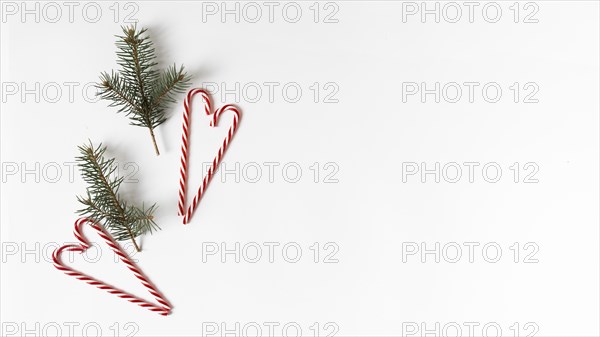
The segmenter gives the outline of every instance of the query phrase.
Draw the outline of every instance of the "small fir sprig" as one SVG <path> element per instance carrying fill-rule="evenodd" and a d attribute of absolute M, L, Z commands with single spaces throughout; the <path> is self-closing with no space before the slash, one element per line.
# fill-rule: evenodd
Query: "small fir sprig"
<path fill-rule="evenodd" d="M 99 96 L 111 102 L 109 106 L 118 107 L 118 112 L 124 112 L 131 120 L 130 124 L 148 128 L 150 133 L 156 154 L 160 154 L 155 138 L 154 129 L 166 120 L 165 108 L 168 103 L 174 103 L 176 94 L 184 92 L 189 84 L 190 77 L 186 73 L 183 66 L 177 68 L 175 64 L 160 72 L 156 69 L 155 52 L 152 42 L 146 34 L 146 29 L 137 30 L 136 26 L 122 27 L 124 36 L 117 36 L 117 62 L 121 67 L 120 71 L 105 72 L 101 74 L 100 81 L 97 85 Z"/>
<path fill-rule="evenodd" d="M 78 201 L 86 207 L 77 212 L 104 226 L 116 240 L 121 241 L 131 239 L 137 251 L 141 251 L 134 238 L 145 233 L 160 229 L 154 221 L 153 214 L 156 208 L 155 204 L 147 208 L 139 208 L 128 204 L 119 197 L 119 188 L 124 179 L 116 174 L 117 167 L 114 162 L 114 158 L 106 159 L 104 155 L 107 148 L 101 145 L 95 147 L 91 143 L 78 147 L 80 154 L 76 159 L 84 181 L 88 183 L 87 196 L 77 196 Z"/>

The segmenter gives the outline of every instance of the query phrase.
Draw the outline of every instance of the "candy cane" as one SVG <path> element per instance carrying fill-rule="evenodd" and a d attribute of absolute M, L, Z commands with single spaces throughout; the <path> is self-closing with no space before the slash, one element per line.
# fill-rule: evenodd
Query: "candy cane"
<path fill-rule="evenodd" d="M 207 187 L 224 154 L 237 129 L 240 116 L 240 112 L 235 106 L 228 104 L 217 110 L 214 114 L 211 123 L 212 127 L 216 126 L 218 120 L 222 113 L 228 111 L 232 111 L 234 114 L 233 122 L 226 137 L 223 142 L 207 173 L 192 202 L 189 206 L 183 220 L 184 224 L 188 223 L 200 200 L 204 194 Z"/>
<path fill-rule="evenodd" d="M 171 310 L 171 306 L 168 302 L 123 250 L 103 228 L 103 227 L 86 218 L 80 218 L 75 223 L 74 235 L 81 244 L 79 245 L 64 245 L 54 251 L 53 256 L 54 266 L 68 275 L 90 284 L 126 300 L 164 316 L 168 315 Z M 106 242 L 115 253 L 119 256 L 120 260 L 126 264 L 128 268 L 142 284 L 154 297 L 161 306 L 154 304 L 123 291 L 69 267 L 64 264 L 60 257 L 63 251 L 83 252 L 92 246 L 82 233 L 82 227 L 88 223 Z"/>
<path fill-rule="evenodd" d="M 211 103 L 207 92 L 202 89 L 197 88 L 189 91 L 184 101 L 183 126 L 181 154 L 181 160 L 180 177 L 179 188 L 178 215 L 184 215 L 186 192 L 187 170 L 188 156 L 189 140 L 189 128 L 191 117 L 190 103 L 194 95 L 201 92 L 204 102 L 206 115 L 211 115 Z"/>

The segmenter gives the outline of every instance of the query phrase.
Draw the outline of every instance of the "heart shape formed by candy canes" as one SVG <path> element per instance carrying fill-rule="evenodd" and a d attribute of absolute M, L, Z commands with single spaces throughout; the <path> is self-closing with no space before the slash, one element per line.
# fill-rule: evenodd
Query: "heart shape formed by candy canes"
<path fill-rule="evenodd" d="M 171 306 L 168 302 L 136 265 L 122 249 L 118 243 L 105 231 L 103 227 L 86 218 L 79 218 L 75 223 L 74 235 L 80 243 L 79 245 L 74 244 L 64 245 L 56 249 L 53 254 L 53 258 L 54 266 L 65 273 L 89 284 L 97 287 L 126 300 L 164 316 L 168 315 L 171 310 Z M 82 253 L 92 246 L 83 234 L 82 228 L 85 224 L 89 224 L 106 242 L 115 253 L 119 256 L 120 260 L 126 264 L 128 268 L 142 284 L 154 297 L 160 305 L 155 304 L 147 301 L 123 291 L 65 265 L 61 259 L 61 254 L 66 251 L 78 252 Z"/>
<path fill-rule="evenodd" d="M 200 88 L 196 88 L 189 91 L 184 101 L 182 147 L 179 190 L 178 215 L 183 215 L 183 224 L 188 223 L 205 191 L 227 148 L 237 129 L 241 114 L 237 107 L 230 104 L 225 105 L 212 113 L 210 97 L 206 91 Z M 195 94 L 201 94 L 204 102 L 205 111 L 206 115 L 212 115 L 212 119 L 210 123 L 210 127 L 216 127 L 219 119 L 222 114 L 227 111 L 232 111 L 234 115 L 232 124 L 208 171 L 204 177 L 201 185 L 191 203 L 186 210 L 185 206 L 186 196 L 186 189 L 189 142 L 189 133 L 191 118 L 190 102 Z"/>

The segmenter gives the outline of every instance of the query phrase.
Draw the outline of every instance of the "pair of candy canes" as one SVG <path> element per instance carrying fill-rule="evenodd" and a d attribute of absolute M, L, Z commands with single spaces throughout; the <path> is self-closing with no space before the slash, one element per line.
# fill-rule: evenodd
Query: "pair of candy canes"
<path fill-rule="evenodd" d="M 81 244 L 74 244 L 64 245 L 54 251 L 53 256 L 54 266 L 67 274 L 96 287 L 164 316 L 168 315 L 171 311 L 171 305 L 123 250 L 117 242 L 106 232 L 102 226 L 86 218 L 80 218 L 75 223 L 74 235 Z M 183 126 L 179 191 L 178 215 L 183 216 L 183 223 L 187 224 L 197 207 L 200 200 L 204 194 L 208 185 L 237 129 L 240 117 L 240 112 L 235 106 L 228 104 L 212 112 L 210 97 L 205 90 L 198 88 L 189 91 L 184 101 Z M 109 246 L 127 267 L 150 293 L 159 304 L 155 304 L 137 297 L 69 267 L 64 264 L 61 259 L 61 254 L 66 251 L 78 252 L 82 253 L 91 246 L 83 234 L 82 228 L 85 224 L 89 224 Z M 210 126 L 215 127 L 221 115 L 225 112 L 230 111 L 234 113 L 233 122 L 220 148 L 190 205 L 185 207 L 188 164 L 189 134 L 191 119 L 191 111 L 190 106 L 192 98 L 197 94 L 202 94 L 206 115 L 212 115 Z"/>
<path fill-rule="evenodd" d="M 183 127 L 182 140 L 180 177 L 179 190 L 178 215 L 183 216 L 183 223 L 186 224 L 193 214 L 208 185 L 237 129 L 240 117 L 240 112 L 236 107 L 230 104 L 225 105 L 214 112 L 210 125 L 212 127 L 216 126 L 218 119 L 224 112 L 231 111 L 234 113 L 233 122 L 216 155 L 197 192 L 190 205 L 185 209 L 187 175 L 188 161 L 189 135 L 189 130 L 191 119 L 190 103 L 194 95 L 201 94 L 204 101 L 205 111 L 206 115 L 211 115 L 212 111 L 210 98 L 207 92 L 198 88 L 189 91 L 184 101 Z"/>

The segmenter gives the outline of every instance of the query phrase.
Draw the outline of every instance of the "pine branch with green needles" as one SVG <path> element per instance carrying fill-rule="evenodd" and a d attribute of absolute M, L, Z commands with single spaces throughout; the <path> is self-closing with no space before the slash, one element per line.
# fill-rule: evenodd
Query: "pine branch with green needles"
<path fill-rule="evenodd" d="M 117 167 L 113 158 L 107 159 L 104 156 L 106 148 L 101 145 L 95 147 L 91 143 L 78 147 L 80 154 L 76 159 L 84 181 L 89 185 L 86 196 L 77 196 L 78 201 L 85 207 L 77 212 L 104 226 L 116 240 L 121 241 L 131 239 L 137 251 L 141 251 L 134 238 L 146 233 L 160 229 L 154 221 L 153 214 L 156 208 L 155 204 L 147 208 L 139 208 L 128 204 L 119 196 L 119 190 L 124 178 L 116 176 Z"/>
<path fill-rule="evenodd" d="M 184 92 L 189 84 L 190 78 L 184 70 L 183 66 L 178 68 L 175 64 L 162 71 L 156 69 L 157 64 L 154 46 L 146 33 L 146 29 L 137 30 L 136 26 L 122 27 L 124 36 L 117 36 L 117 63 L 122 67 L 119 72 L 103 72 L 100 76 L 100 83 L 97 84 L 98 94 L 101 98 L 111 102 L 109 106 L 118 108 L 118 112 L 123 112 L 131 120 L 130 124 L 148 128 L 150 133 L 156 154 L 160 154 L 155 138 L 154 129 L 167 120 L 165 111 L 167 104 L 175 102 L 176 94 Z"/>

